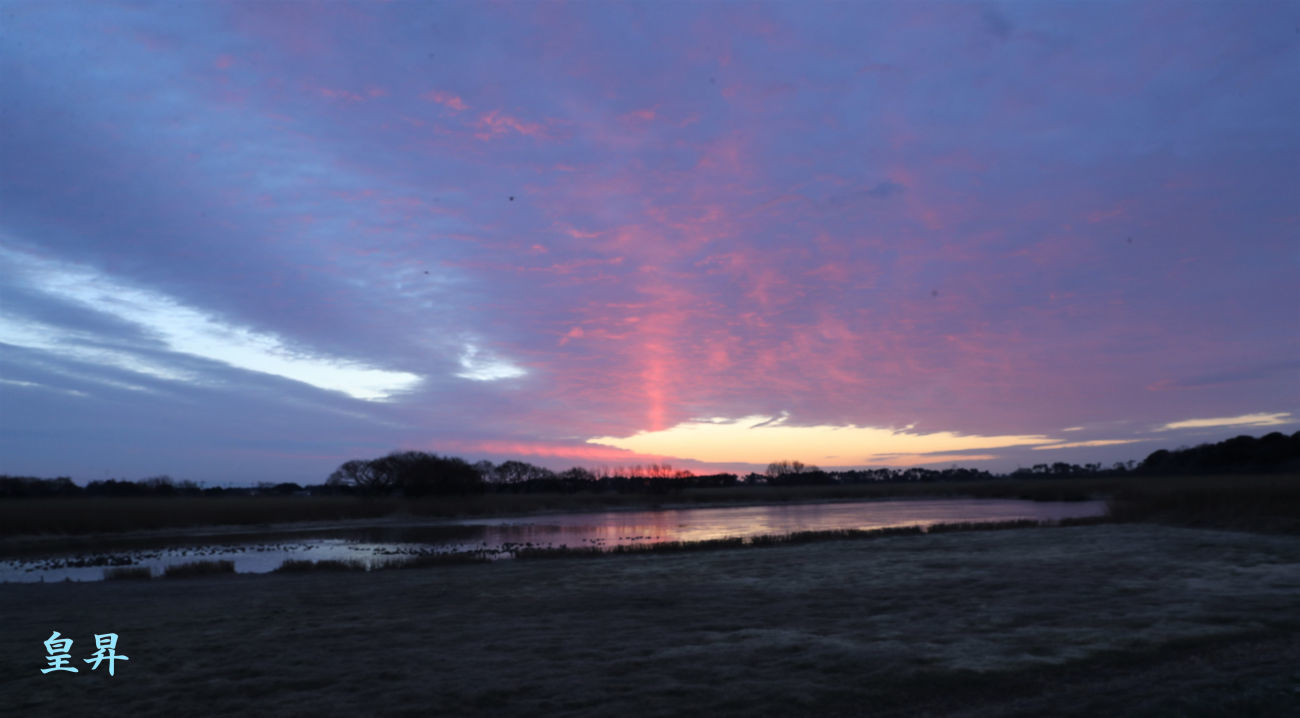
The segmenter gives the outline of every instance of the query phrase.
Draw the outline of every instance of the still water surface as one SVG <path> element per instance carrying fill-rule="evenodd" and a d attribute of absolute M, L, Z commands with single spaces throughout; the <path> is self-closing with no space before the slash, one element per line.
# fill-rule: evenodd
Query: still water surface
<path fill-rule="evenodd" d="M 0 561 L 0 581 L 16 582 L 101 580 L 106 566 L 146 566 L 158 577 L 168 566 L 200 560 L 232 559 L 238 573 L 260 573 L 275 570 L 286 560 L 356 560 L 370 566 L 397 556 L 462 551 L 482 551 L 504 559 L 517 547 L 597 547 L 781 534 L 802 531 L 918 526 L 949 522 L 998 521 L 1016 519 L 1055 520 L 1104 514 L 1104 501 L 1044 502 L 1004 499 L 910 499 L 900 500 L 601 512 L 454 521 L 444 520 L 314 529 L 271 542 L 229 535 L 175 540 L 170 546 L 152 549 L 113 550 L 109 544 L 94 553 L 82 552 Z"/>

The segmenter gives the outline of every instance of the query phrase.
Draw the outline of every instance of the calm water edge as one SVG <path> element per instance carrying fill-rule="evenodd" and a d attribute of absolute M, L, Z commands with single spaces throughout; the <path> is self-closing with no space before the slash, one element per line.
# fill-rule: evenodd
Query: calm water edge
<path fill-rule="evenodd" d="M 101 581 L 106 566 L 145 566 L 158 576 L 169 566 L 200 560 L 232 559 L 238 573 L 260 573 L 275 570 L 286 560 L 355 560 L 370 566 L 395 556 L 478 550 L 505 558 L 518 547 L 590 547 L 757 536 L 816 530 L 865 529 L 953 522 L 1001 521 L 1015 519 L 1056 520 L 1105 514 L 1103 501 L 1046 502 L 1006 499 L 916 499 L 664 510 L 618 511 L 453 521 L 443 520 L 315 530 L 301 533 L 292 540 L 241 541 L 238 535 L 187 539 L 177 538 L 168 546 L 156 549 L 114 551 L 108 542 L 100 552 L 65 553 L 0 561 L 0 582 Z"/>

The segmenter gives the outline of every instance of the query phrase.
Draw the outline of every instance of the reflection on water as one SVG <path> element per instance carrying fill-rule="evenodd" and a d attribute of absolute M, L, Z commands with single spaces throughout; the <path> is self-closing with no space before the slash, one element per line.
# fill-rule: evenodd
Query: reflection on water
<path fill-rule="evenodd" d="M 202 560 L 233 559 L 237 573 L 262 573 L 276 569 L 286 560 L 357 560 L 369 566 L 394 556 L 478 550 L 503 558 L 519 547 L 608 546 L 671 541 L 696 541 L 730 537 L 747 537 L 816 530 L 865 529 L 950 522 L 997 521 L 1016 519 L 1055 520 L 1104 514 L 1104 502 L 1040 502 L 994 499 L 923 499 L 643 511 L 625 511 L 383 525 L 307 532 L 290 541 L 240 543 L 237 538 L 223 537 L 220 542 L 185 546 L 177 544 L 154 550 L 113 550 L 108 545 L 102 552 L 55 555 L 34 559 L 0 561 L 0 581 L 100 581 L 107 566 L 145 566 L 159 576 L 167 566 Z"/>

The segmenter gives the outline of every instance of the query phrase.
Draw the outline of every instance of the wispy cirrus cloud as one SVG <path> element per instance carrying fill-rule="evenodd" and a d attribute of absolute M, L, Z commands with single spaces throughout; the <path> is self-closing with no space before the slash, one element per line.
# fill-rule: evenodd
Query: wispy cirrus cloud
<path fill-rule="evenodd" d="M 525 374 L 525 370 L 509 361 L 481 348 L 473 342 L 466 342 L 459 359 L 462 370 L 455 375 L 461 378 L 484 382 L 519 377 Z"/>
<path fill-rule="evenodd" d="M 1100 439 L 1098 440 L 1089 440 L 1037 446 L 1032 447 L 1033 450 L 1048 450 L 1074 448 L 1108 446 L 1129 444 L 1149 441 L 1149 439 Z"/>
<path fill-rule="evenodd" d="M 1170 422 L 1155 428 L 1157 432 L 1185 429 L 1195 429 L 1229 427 L 1250 427 L 1279 426 L 1299 422 L 1290 412 L 1277 412 L 1275 413 L 1259 413 L 1228 417 L 1192 419 Z"/>
<path fill-rule="evenodd" d="M 155 291 L 127 284 L 92 268 L 68 262 L 45 259 L 0 246 L 0 255 L 19 273 L 28 288 L 59 301 L 73 303 L 138 327 L 142 334 L 156 341 L 166 351 L 203 358 L 241 369 L 278 376 L 366 400 L 383 400 L 417 386 L 422 378 L 412 373 L 380 369 L 347 359 L 312 353 L 303 348 L 290 346 L 278 336 L 228 322 Z M 155 351 L 150 354 L 125 344 L 114 347 L 97 346 L 87 337 L 34 320 L 15 317 L 0 322 L 0 341 L 84 362 L 110 364 L 126 370 L 176 382 L 195 382 L 199 379 L 187 370 L 169 367 Z"/>

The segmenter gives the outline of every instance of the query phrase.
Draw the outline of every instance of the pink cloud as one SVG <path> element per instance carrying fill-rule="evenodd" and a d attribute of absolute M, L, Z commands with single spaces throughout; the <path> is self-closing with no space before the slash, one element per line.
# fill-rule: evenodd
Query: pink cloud
<path fill-rule="evenodd" d="M 591 232 L 583 231 L 572 227 L 570 227 L 564 230 L 566 234 L 576 239 L 590 239 L 599 237 L 602 234 L 598 232 Z"/>
<path fill-rule="evenodd" d="M 619 120 L 625 123 L 629 123 L 638 124 L 653 121 L 656 117 L 656 108 L 648 108 L 631 111 L 620 116 Z"/>
<path fill-rule="evenodd" d="M 443 451 L 450 449 L 461 452 L 478 452 L 508 457 L 541 457 L 566 459 L 583 462 L 657 462 L 671 458 L 658 455 L 642 454 L 613 447 L 590 445 L 575 445 L 534 441 L 488 440 L 451 440 L 437 442 L 431 449 Z"/>
<path fill-rule="evenodd" d="M 502 113 L 498 110 L 493 110 L 480 116 L 475 125 L 480 131 L 474 135 L 481 140 L 487 140 L 512 132 L 533 137 L 546 137 L 545 129 L 540 124 L 522 121 L 516 118 Z"/>
<path fill-rule="evenodd" d="M 468 106 L 461 98 L 455 95 L 441 91 L 433 90 L 421 95 L 425 99 L 438 103 L 458 112 L 465 110 Z"/>
<path fill-rule="evenodd" d="M 584 337 L 585 333 L 582 327 L 576 325 L 559 340 L 559 344 L 562 345 L 566 344 L 570 339 L 580 339 Z"/>
<path fill-rule="evenodd" d="M 714 170 L 730 174 L 734 176 L 742 176 L 746 174 L 744 164 L 746 145 L 737 133 L 705 145 L 704 149 L 697 164 L 697 168 Z"/>
<path fill-rule="evenodd" d="M 840 263 L 828 263 L 807 272 L 807 276 L 822 282 L 841 283 L 848 281 L 849 277 L 849 268 Z"/>

